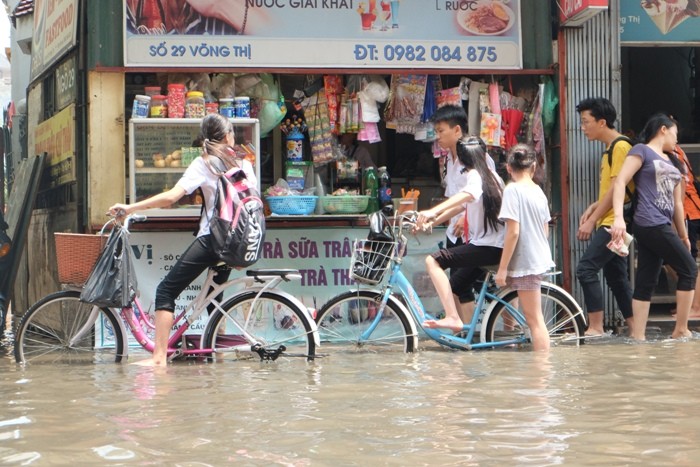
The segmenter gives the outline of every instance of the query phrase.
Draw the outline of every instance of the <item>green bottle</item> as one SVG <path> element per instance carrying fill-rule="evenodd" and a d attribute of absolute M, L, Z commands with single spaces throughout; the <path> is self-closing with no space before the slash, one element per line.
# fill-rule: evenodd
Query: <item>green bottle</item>
<path fill-rule="evenodd" d="M 378 196 L 379 182 L 377 173 L 374 167 L 365 168 L 364 185 L 365 195 L 369 196 L 369 200 L 366 212 L 368 215 L 379 210 L 379 201 Z"/>

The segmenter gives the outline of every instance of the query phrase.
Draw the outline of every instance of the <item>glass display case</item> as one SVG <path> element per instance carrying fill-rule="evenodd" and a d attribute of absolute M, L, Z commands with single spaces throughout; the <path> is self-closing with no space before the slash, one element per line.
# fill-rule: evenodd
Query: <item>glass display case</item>
<path fill-rule="evenodd" d="M 190 162 L 200 154 L 200 149 L 191 146 L 199 133 L 201 119 L 152 118 L 130 119 L 129 126 L 129 202 L 136 202 L 172 188 L 182 176 Z M 235 134 L 235 149 L 237 153 L 246 158 L 253 164 L 258 181 L 260 184 L 259 149 L 259 120 L 250 118 L 231 118 Z M 202 200 L 198 190 L 191 195 L 185 196 L 175 205 L 161 209 L 152 209 L 148 211 L 148 217 L 183 217 L 200 215 Z"/>

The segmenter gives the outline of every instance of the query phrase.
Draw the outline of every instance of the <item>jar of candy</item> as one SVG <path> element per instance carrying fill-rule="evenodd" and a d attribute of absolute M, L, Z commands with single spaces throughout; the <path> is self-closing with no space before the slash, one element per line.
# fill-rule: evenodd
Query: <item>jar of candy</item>
<path fill-rule="evenodd" d="M 207 115 L 210 114 L 215 114 L 219 112 L 219 106 L 218 102 L 206 102 L 205 105 L 205 112 Z"/>
<path fill-rule="evenodd" d="M 145 94 L 145 95 L 149 96 L 152 98 L 156 95 L 161 95 L 161 88 L 158 86 L 147 86 L 144 88 Z"/>
<path fill-rule="evenodd" d="M 150 116 L 156 118 L 165 118 L 168 116 L 167 97 L 164 95 L 157 94 L 152 96 L 151 101 L 150 112 Z"/>
<path fill-rule="evenodd" d="M 171 118 L 183 118 L 185 115 L 185 84 L 168 84 L 168 91 L 167 103 L 168 107 L 168 116 Z"/>
<path fill-rule="evenodd" d="M 226 118 L 230 118 L 235 117 L 234 102 L 234 98 L 219 98 L 219 113 Z"/>
<path fill-rule="evenodd" d="M 132 118 L 144 118 L 148 117 L 149 113 L 149 108 L 151 100 L 150 96 L 142 95 L 136 95 L 133 102 L 132 113 Z"/>
<path fill-rule="evenodd" d="M 240 97 L 236 97 L 234 101 L 235 116 L 241 118 L 250 118 L 250 98 L 245 96 Z"/>
<path fill-rule="evenodd" d="M 203 118 L 205 115 L 205 101 L 203 93 L 199 91 L 191 91 L 187 93 L 185 108 L 185 118 Z"/>

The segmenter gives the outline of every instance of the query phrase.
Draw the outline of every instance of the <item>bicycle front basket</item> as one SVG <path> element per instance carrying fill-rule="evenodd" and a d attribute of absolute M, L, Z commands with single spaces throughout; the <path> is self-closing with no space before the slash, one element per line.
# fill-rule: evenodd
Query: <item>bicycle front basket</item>
<path fill-rule="evenodd" d="M 368 240 L 355 240 L 350 269 L 350 275 L 355 281 L 372 285 L 374 285 L 382 281 L 396 250 L 396 242 L 391 242 Z"/>

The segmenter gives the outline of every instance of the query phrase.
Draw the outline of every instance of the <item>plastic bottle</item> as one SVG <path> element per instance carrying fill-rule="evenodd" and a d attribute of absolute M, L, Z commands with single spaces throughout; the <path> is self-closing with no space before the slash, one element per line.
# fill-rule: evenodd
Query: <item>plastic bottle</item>
<path fill-rule="evenodd" d="M 383 167 L 379 167 L 379 189 L 378 193 L 380 208 L 382 208 L 388 205 L 392 205 L 392 196 L 391 183 L 390 176 L 385 166 L 381 166 Z"/>
<path fill-rule="evenodd" d="M 250 97 L 244 96 L 239 97 L 235 97 L 234 101 L 235 117 L 244 118 L 250 118 Z"/>
<path fill-rule="evenodd" d="M 376 171 L 374 167 L 370 167 L 365 170 L 364 184 L 365 190 L 365 195 L 369 197 L 368 207 L 367 208 L 366 213 L 370 214 L 379 210 L 379 203 L 378 194 L 379 182 Z"/>
<path fill-rule="evenodd" d="M 149 109 L 151 101 L 151 97 L 144 95 L 136 95 L 133 102 L 132 113 L 132 118 L 144 118 L 148 117 L 149 113 Z"/>

